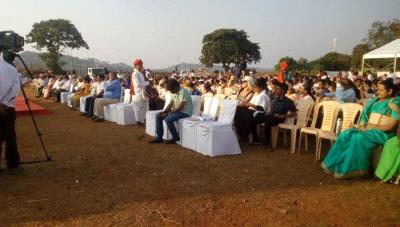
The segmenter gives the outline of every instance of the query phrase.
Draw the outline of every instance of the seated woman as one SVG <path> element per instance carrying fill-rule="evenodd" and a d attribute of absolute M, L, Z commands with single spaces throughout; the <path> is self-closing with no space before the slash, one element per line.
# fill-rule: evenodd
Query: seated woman
<path fill-rule="evenodd" d="M 364 175 L 368 173 L 371 166 L 371 158 L 375 147 L 379 145 L 384 145 L 386 141 L 395 135 L 395 129 L 400 119 L 400 115 L 392 109 L 395 105 L 398 109 L 400 105 L 400 98 L 395 96 L 396 88 L 392 82 L 387 80 L 379 83 L 377 93 L 377 97 L 371 100 L 367 105 L 361 115 L 360 125 L 359 129 L 349 129 L 342 132 L 337 139 L 336 143 L 332 146 L 322 164 L 322 168 L 328 173 L 333 174 L 335 178 L 347 178 Z"/>
<path fill-rule="evenodd" d="M 354 103 L 358 100 L 356 99 L 361 99 L 360 91 L 358 89 L 353 82 L 346 78 L 342 78 L 340 82 L 341 87 L 337 87 L 337 88 L 335 92 L 327 93 L 323 94 L 322 97 L 336 97 L 336 100 L 341 103 Z"/>
<path fill-rule="evenodd" d="M 234 121 L 237 134 L 241 137 L 245 138 L 253 131 L 253 143 L 259 143 L 256 127 L 259 123 L 263 122 L 256 120 L 262 118 L 270 112 L 270 100 L 265 91 L 266 85 L 266 78 L 260 78 L 256 80 L 254 87 L 254 94 L 249 102 L 241 102 L 238 106 L 236 110 Z"/>
<path fill-rule="evenodd" d="M 84 84 L 83 88 L 79 91 L 76 92 L 72 98 L 71 102 L 72 106 L 71 109 L 76 110 L 78 107 L 79 109 L 80 101 L 80 97 L 83 97 L 89 95 L 90 91 L 91 81 L 90 77 L 85 77 L 84 80 Z"/>
<path fill-rule="evenodd" d="M 254 84 L 254 78 L 249 76 L 246 76 L 243 80 L 241 86 L 241 88 L 238 93 L 237 99 L 239 102 L 239 106 L 243 105 L 246 103 L 250 102 L 254 93 L 254 88 L 253 90 Z"/>
<path fill-rule="evenodd" d="M 375 172 L 375 175 L 384 182 L 387 182 L 396 184 L 400 184 L 400 123 L 397 129 L 397 136 L 390 139 L 386 142 L 382 152 L 378 166 Z M 396 107 L 391 107 L 397 112 L 400 116 L 400 109 L 396 109 Z"/>

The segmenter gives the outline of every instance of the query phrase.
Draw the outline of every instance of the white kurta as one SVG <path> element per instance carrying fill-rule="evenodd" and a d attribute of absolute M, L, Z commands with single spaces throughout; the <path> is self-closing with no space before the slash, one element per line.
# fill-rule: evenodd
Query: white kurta
<path fill-rule="evenodd" d="M 132 95 L 132 103 L 136 121 L 139 122 L 144 123 L 146 117 L 146 113 L 148 109 L 148 99 L 145 95 L 145 92 L 146 82 L 144 78 L 143 74 L 136 69 L 135 68 L 132 74 L 132 80 L 134 91 L 134 95 Z"/>

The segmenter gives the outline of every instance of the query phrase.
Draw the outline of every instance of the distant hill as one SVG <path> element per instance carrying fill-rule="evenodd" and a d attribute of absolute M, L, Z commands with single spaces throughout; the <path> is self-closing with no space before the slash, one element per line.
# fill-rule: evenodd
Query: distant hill
<path fill-rule="evenodd" d="M 62 62 L 65 62 L 65 65 L 63 66 L 63 70 L 70 71 L 74 70 L 81 74 L 85 74 L 87 72 L 87 68 L 92 67 L 105 67 L 111 71 L 116 71 L 127 72 L 132 71 L 132 67 L 124 63 L 111 63 L 93 58 L 87 58 L 87 59 L 69 56 L 70 55 L 64 55 L 61 59 Z M 20 54 L 29 68 L 33 71 L 39 70 L 43 70 L 47 69 L 47 68 L 43 60 L 39 56 L 38 52 L 25 51 Z M 22 67 L 22 63 L 17 59 L 16 61 L 16 65 L 18 68 Z"/>
<path fill-rule="evenodd" d="M 198 64 L 180 63 L 180 64 L 167 67 L 168 68 L 158 69 L 157 69 L 153 71 L 166 72 L 171 72 L 177 69 L 178 67 L 178 71 L 183 70 L 188 70 L 192 69 L 196 70 L 200 69 L 204 69 L 212 72 L 213 71 L 217 70 L 222 71 L 224 71 L 224 68 L 221 66 L 216 65 L 211 68 L 210 69 L 205 67 L 204 65 Z M 258 72 L 266 72 L 273 71 L 272 69 L 262 68 L 257 67 L 253 67 L 249 66 L 248 68 L 250 69 L 254 69 Z"/>

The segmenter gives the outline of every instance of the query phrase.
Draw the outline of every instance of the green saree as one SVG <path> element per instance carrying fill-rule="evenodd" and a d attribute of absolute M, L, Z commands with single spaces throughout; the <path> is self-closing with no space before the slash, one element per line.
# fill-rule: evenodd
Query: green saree
<path fill-rule="evenodd" d="M 371 129 L 363 131 L 353 128 L 341 132 L 337 139 L 336 143 L 332 146 L 322 164 L 322 168 L 328 173 L 333 174 L 335 178 L 348 178 L 368 174 L 371 166 L 371 161 L 374 148 L 380 145 L 384 145 L 386 141 L 395 136 L 395 132 L 386 132 L 375 129 Z M 363 124 L 367 124 L 370 114 L 375 113 L 385 115 L 390 117 L 396 120 L 400 120 L 400 115 L 389 107 L 389 102 L 400 107 L 400 100 L 398 97 L 394 99 L 387 99 L 380 101 L 376 98 L 372 99 L 367 105 L 362 113 L 360 123 Z"/>

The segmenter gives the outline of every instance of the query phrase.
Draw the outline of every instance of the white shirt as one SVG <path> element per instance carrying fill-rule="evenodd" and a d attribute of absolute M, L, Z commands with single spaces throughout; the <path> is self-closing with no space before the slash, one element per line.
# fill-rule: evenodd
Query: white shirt
<path fill-rule="evenodd" d="M 15 107 L 15 98 L 19 92 L 20 90 L 20 80 L 21 74 L 19 74 L 13 66 L 1 59 L 0 60 L 0 103 L 7 105 L 9 107 Z"/>
<path fill-rule="evenodd" d="M 140 72 L 136 69 L 134 69 L 134 71 L 132 74 L 132 78 L 135 96 L 140 95 L 142 95 L 143 98 L 145 98 L 144 91 L 145 91 L 146 83 L 145 79 L 142 73 Z"/>
<path fill-rule="evenodd" d="M 264 108 L 264 112 L 262 113 L 267 114 L 270 113 L 270 99 L 268 95 L 266 94 L 265 90 L 258 94 L 254 94 L 251 100 L 250 99 L 250 103 L 254 105 L 263 107 Z M 258 114 L 263 112 L 261 111 L 256 111 L 254 115 L 254 116 Z M 251 107 L 248 109 L 252 109 L 254 110 L 256 109 Z"/>
<path fill-rule="evenodd" d="M 99 84 L 99 82 L 95 82 L 93 83 L 92 84 L 90 90 L 90 95 L 92 96 L 96 95 L 96 91 Z"/>
<path fill-rule="evenodd" d="M 96 87 L 96 95 L 99 95 L 104 89 L 105 81 L 101 81 L 101 83 L 100 81 Z"/>

